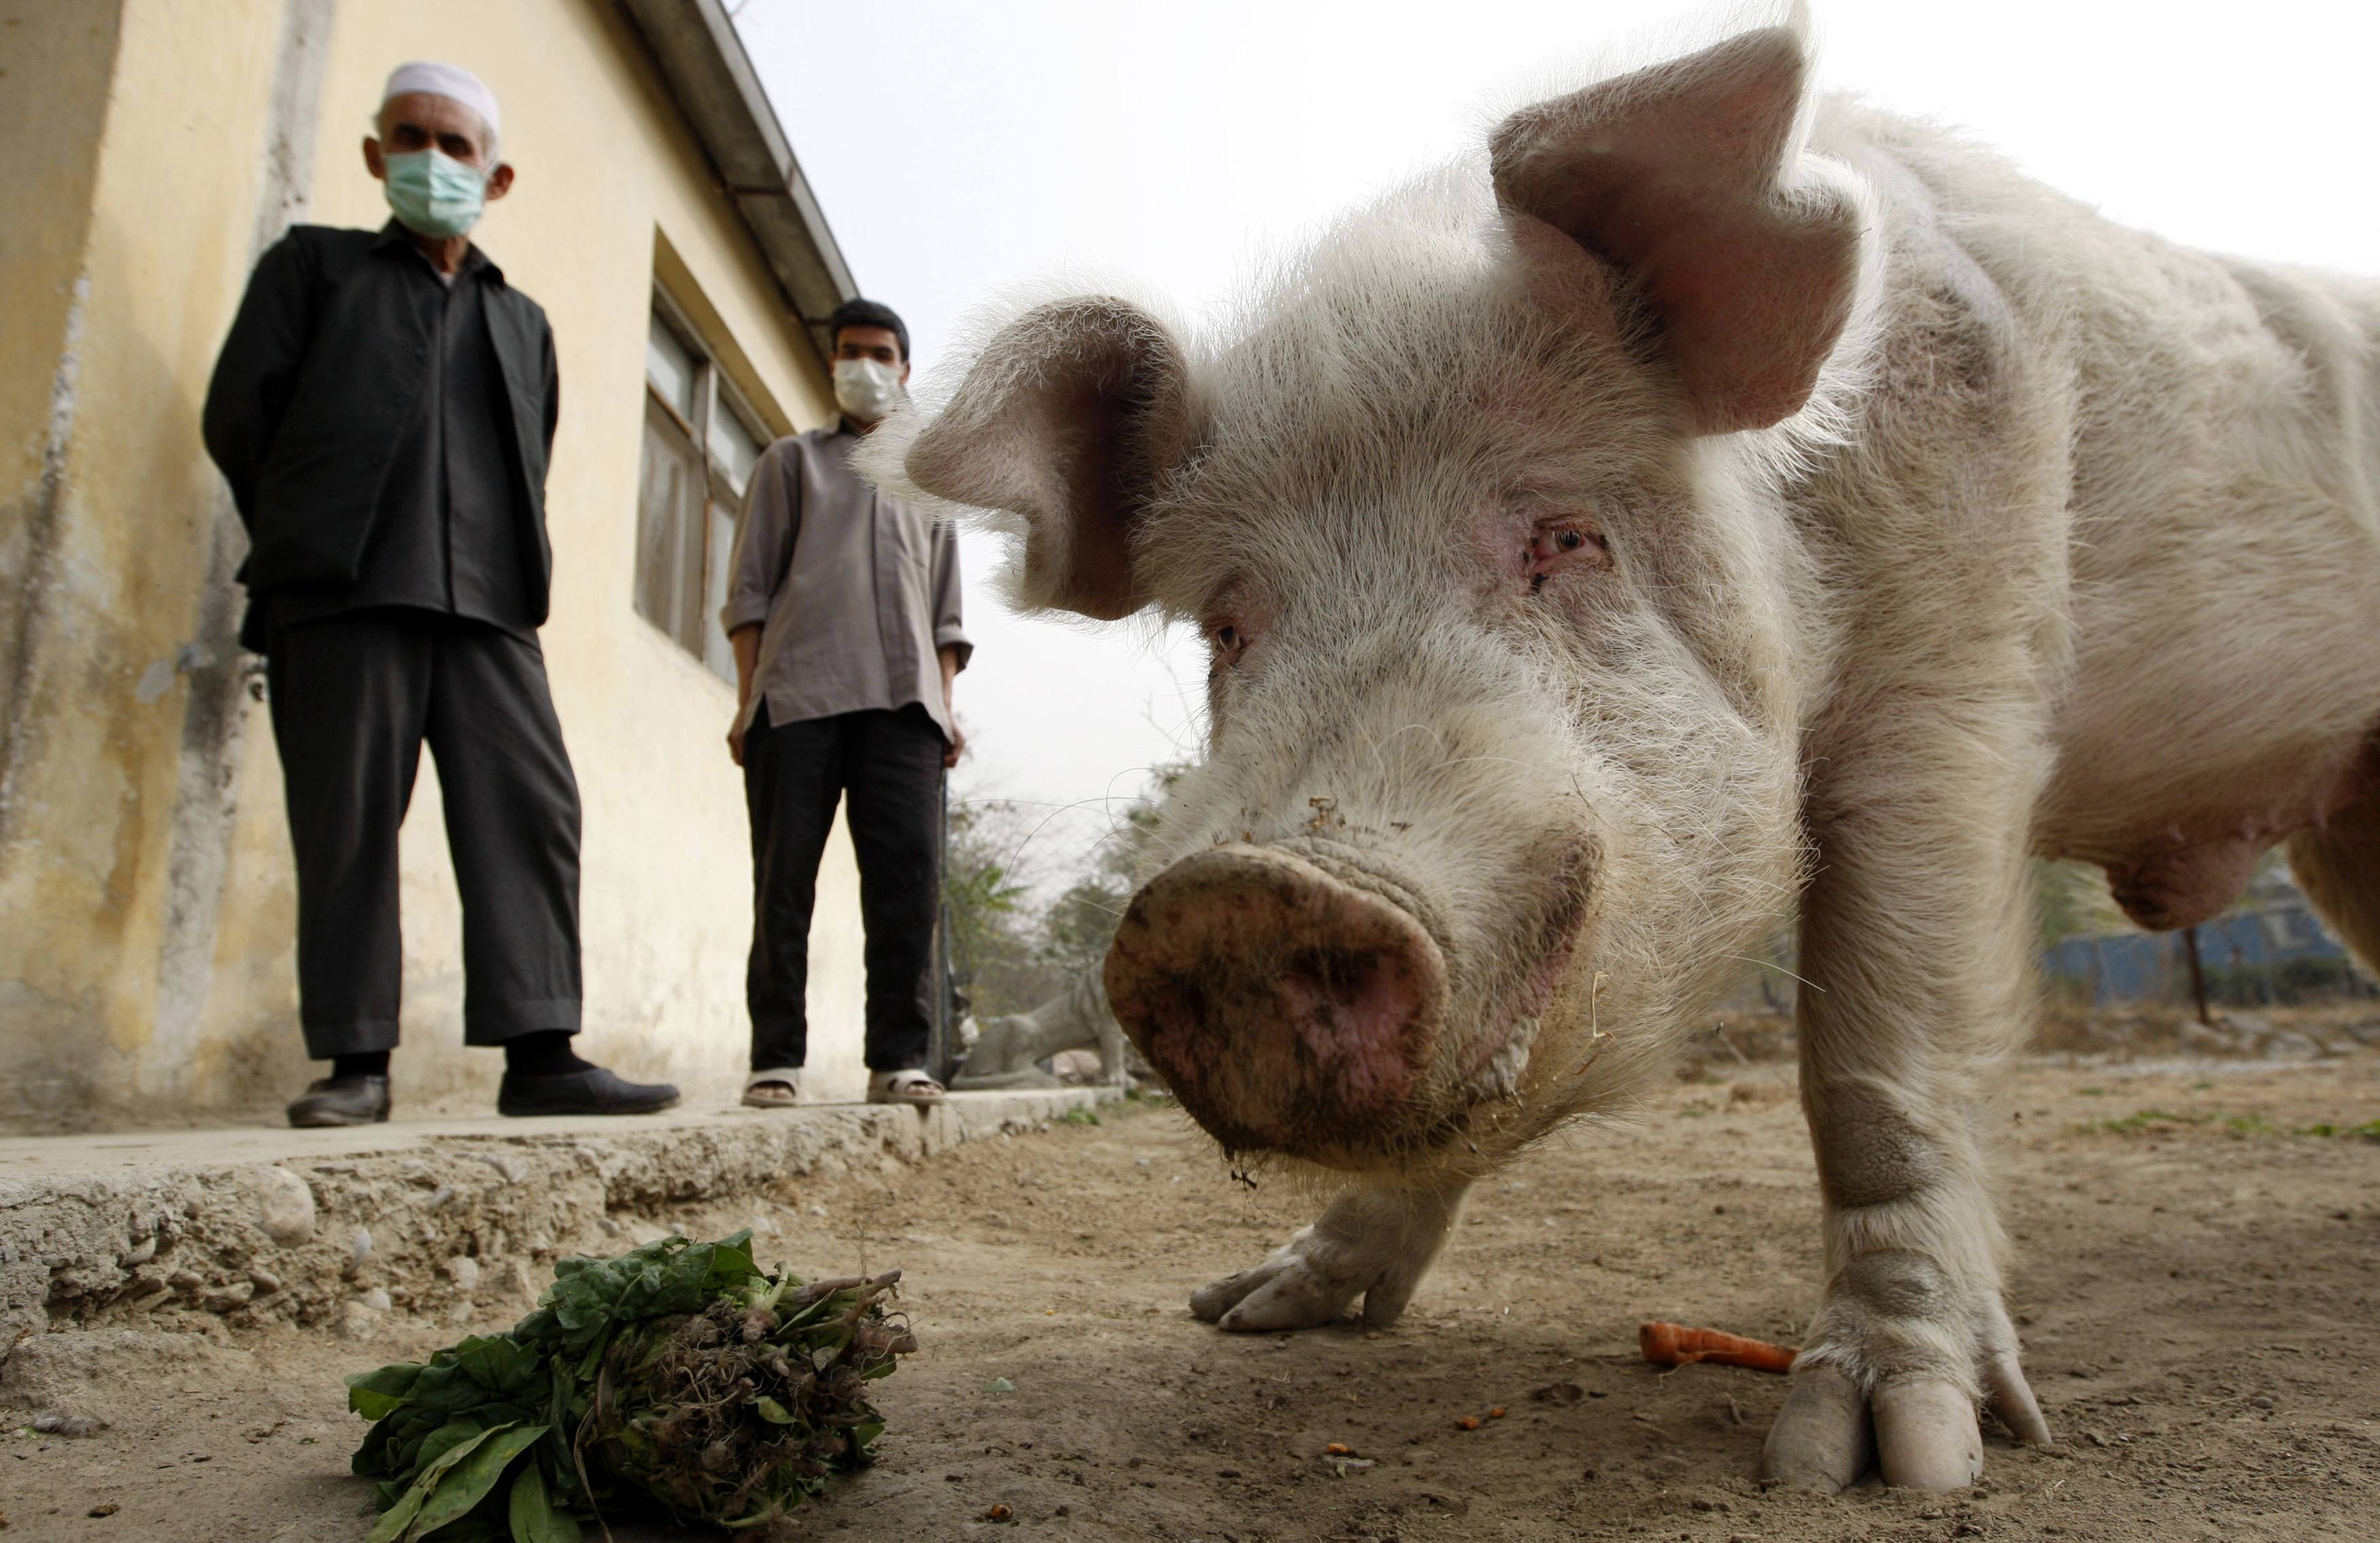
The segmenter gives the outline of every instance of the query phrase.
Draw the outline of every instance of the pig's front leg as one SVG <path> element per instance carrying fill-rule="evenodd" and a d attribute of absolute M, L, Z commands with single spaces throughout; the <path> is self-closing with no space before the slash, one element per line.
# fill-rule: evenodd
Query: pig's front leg
<path fill-rule="evenodd" d="M 1452 1230 L 1468 1181 L 1436 1187 L 1412 1188 L 1354 1185 L 1341 1193 L 1317 1220 L 1257 1267 L 1215 1282 L 1194 1294 L 1190 1304 L 1195 1316 L 1232 1331 L 1268 1331 L 1314 1327 L 1334 1320 L 1359 1294 L 1364 1296 L 1363 1323 L 1381 1329 L 1394 1323 Z"/>
<path fill-rule="evenodd" d="M 1940 1491 L 1973 1485 L 1983 1472 L 1978 1407 L 1988 1401 L 2022 1440 L 2046 1445 L 2051 1437 L 2020 1368 L 2017 1341 L 2002 1302 L 1998 1222 L 1978 1129 L 1979 1086 L 2017 1034 L 2029 979 L 2023 841 L 2026 752 L 1976 757 L 1980 724 L 1963 724 L 1968 773 L 1950 745 L 1925 758 L 1894 756 L 1925 736 L 1902 722 L 1899 745 L 1834 761 L 1826 787 L 1813 789 L 1819 871 L 1803 901 L 1801 965 L 1808 982 L 1799 1002 L 1803 1092 L 1825 1202 L 1826 1284 L 1794 1371 L 1794 1386 L 1767 1439 L 1765 1465 L 1770 1477 L 1830 1491 L 1852 1483 L 1873 1463 L 1888 1484 Z"/>

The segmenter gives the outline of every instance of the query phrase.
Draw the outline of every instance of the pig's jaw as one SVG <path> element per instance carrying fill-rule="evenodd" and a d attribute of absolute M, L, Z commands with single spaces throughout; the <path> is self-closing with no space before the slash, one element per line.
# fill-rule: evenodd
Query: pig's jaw
<path fill-rule="evenodd" d="M 1516 992 L 1481 1029 L 1458 1066 L 1464 1077 L 1463 1090 L 1474 1102 L 1518 1099 L 1545 1011 L 1567 971 L 1576 945 L 1579 929 L 1573 925 L 1545 954 Z"/>
<path fill-rule="evenodd" d="M 1463 1088 L 1473 1103 L 1501 1100 L 1517 1100 L 1541 1023 L 1535 1015 L 1510 1020 L 1501 1031 L 1482 1036 L 1472 1060 L 1474 1067 Z"/>

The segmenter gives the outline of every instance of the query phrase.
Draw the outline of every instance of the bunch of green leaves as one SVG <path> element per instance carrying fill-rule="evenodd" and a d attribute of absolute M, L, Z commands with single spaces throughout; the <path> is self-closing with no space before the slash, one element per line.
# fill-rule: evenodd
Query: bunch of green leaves
<path fill-rule="evenodd" d="M 352 1461 L 355 1473 L 376 1481 L 373 1499 L 382 1514 L 367 1543 L 577 1542 L 580 1515 L 598 1515 L 607 1503 L 661 1507 L 681 1519 L 755 1526 L 818 1492 L 832 1471 L 863 1464 L 884 1425 L 859 1388 L 889 1373 L 916 1343 L 882 1308 L 899 1275 L 810 1282 L 757 1269 L 747 1232 L 710 1245 L 669 1236 L 612 1258 L 565 1258 L 535 1310 L 507 1333 L 468 1338 L 420 1363 L 400 1363 L 347 1378 L 351 1410 L 375 1422 Z"/>

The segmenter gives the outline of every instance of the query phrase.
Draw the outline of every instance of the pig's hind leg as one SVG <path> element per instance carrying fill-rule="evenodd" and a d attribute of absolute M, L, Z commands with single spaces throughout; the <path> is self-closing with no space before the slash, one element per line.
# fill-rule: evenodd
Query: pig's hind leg
<path fill-rule="evenodd" d="M 2024 844 L 2038 759 L 2023 706 L 1981 693 L 1964 702 L 1876 711 L 1832 758 L 1809 803 L 1819 852 L 1815 876 L 1803 898 L 1800 966 L 1809 983 L 1799 1001 L 1803 1092 L 1824 1197 L 1827 1281 L 1795 1367 L 1795 1385 L 1767 1441 L 1769 1476 L 1829 1491 L 1849 1485 L 1873 1464 L 1888 1484 L 1943 1491 L 1974 1484 L 1984 1465 L 1977 1406 L 1989 1400 L 2019 1438 L 2046 1444 L 2050 1437 L 2019 1367 L 2017 1341 L 2001 1299 L 1998 1229 L 1977 1113 L 1983 1082 L 2016 1038 L 2029 995 Z"/>
<path fill-rule="evenodd" d="M 1395 1322 L 1453 1228 L 1468 1182 L 1413 1189 L 1354 1184 L 1336 1197 L 1320 1217 L 1257 1267 L 1212 1283 L 1192 1295 L 1193 1315 L 1232 1331 L 1272 1331 L 1317 1327 L 1337 1319 L 1359 1294 L 1366 1299 L 1361 1319 L 1367 1327 L 1384 1328 Z"/>

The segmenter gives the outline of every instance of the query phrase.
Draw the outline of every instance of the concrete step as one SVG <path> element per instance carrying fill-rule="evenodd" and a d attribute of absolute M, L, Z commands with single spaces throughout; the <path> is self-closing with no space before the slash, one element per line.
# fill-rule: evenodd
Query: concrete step
<path fill-rule="evenodd" d="M 419 1314 L 501 1293 L 526 1310 L 563 1253 L 628 1247 L 668 1209 L 770 1193 L 792 1179 L 929 1158 L 965 1141 L 1029 1131 L 1114 1095 L 1104 1088 L 954 1093 L 937 1106 L 806 1105 L 788 1112 L 703 1107 L 638 1117 L 425 1120 L 334 1130 L 228 1129 L 0 1139 L 0 1367 L 21 1336 L 67 1325 L 204 1329 L 208 1318 L 243 1328 L 275 1320 L 362 1331 L 365 1315 L 400 1305 Z"/>

